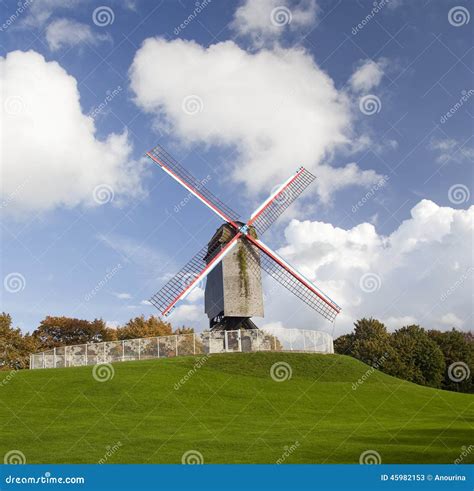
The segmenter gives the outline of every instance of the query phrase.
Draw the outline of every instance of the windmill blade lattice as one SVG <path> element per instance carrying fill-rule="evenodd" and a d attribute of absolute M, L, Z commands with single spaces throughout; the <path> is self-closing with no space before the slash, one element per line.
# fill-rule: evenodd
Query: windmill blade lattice
<path fill-rule="evenodd" d="M 211 251 L 207 244 L 170 280 L 149 300 L 160 312 L 164 316 L 168 315 L 176 303 L 181 300 L 201 281 L 210 273 L 215 265 L 237 244 L 240 234 L 236 234 L 224 247 L 217 243 Z"/>
<path fill-rule="evenodd" d="M 146 154 L 146 155 L 159 165 L 169 174 L 201 199 L 206 204 L 222 218 L 226 221 L 230 222 L 239 220 L 239 215 L 226 205 L 210 191 L 204 186 L 203 182 L 193 176 L 167 152 L 159 144 Z"/>
<path fill-rule="evenodd" d="M 316 178 L 312 173 L 302 167 L 298 171 L 281 189 L 258 210 L 254 213 L 248 225 L 253 225 L 257 231 L 259 235 L 263 234 L 286 210 L 304 191 Z"/>
<path fill-rule="evenodd" d="M 257 246 L 260 251 L 259 260 L 261 268 L 270 276 L 320 314 L 328 320 L 333 322 L 340 311 L 340 308 L 327 299 L 323 293 L 318 291 L 318 289 L 303 278 L 300 279 L 298 274 L 288 265 L 282 262 L 265 246 L 259 241 L 248 238 L 250 242 Z M 255 251 L 249 248 L 249 243 L 245 241 L 248 248 L 248 253 L 255 255 Z"/>

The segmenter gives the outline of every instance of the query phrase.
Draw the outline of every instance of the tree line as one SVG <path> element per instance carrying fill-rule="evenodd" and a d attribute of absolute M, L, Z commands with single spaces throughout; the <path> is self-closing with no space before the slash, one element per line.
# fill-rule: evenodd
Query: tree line
<path fill-rule="evenodd" d="M 403 327 L 390 333 L 382 322 L 372 318 L 363 318 L 355 323 L 354 332 L 338 337 L 334 342 L 335 353 L 351 356 L 387 374 L 422 385 L 454 391 L 474 393 L 474 384 L 471 372 L 474 366 L 474 338 L 472 332 L 464 332 L 454 329 L 444 332 L 436 330 L 427 330 L 417 325 L 411 325 Z"/>
<path fill-rule="evenodd" d="M 387 374 L 422 385 L 449 390 L 474 393 L 474 383 L 470 373 L 474 366 L 474 338 L 472 332 L 427 330 L 417 325 L 409 325 L 390 333 L 382 322 L 371 318 L 364 318 L 357 321 L 353 332 L 339 337 L 334 341 L 335 353 L 349 355 Z M 183 326 L 173 331 L 172 324 L 152 315 L 148 318 L 141 316 L 133 318 L 123 325 L 116 328 L 109 328 L 102 319 L 87 320 L 64 317 L 47 316 L 31 334 L 23 334 L 20 329 L 14 327 L 11 316 L 3 312 L 0 316 L 0 370 L 15 370 L 29 367 L 29 354 L 60 346 L 180 334 L 193 333 L 194 329 Z M 277 349 L 281 349 L 281 345 L 278 341 Z"/>
<path fill-rule="evenodd" d="M 23 334 L 19 328 L 15 328 L 10 315 L 4 312 L 0 316 L 0 370 L 15 370 L 29 367 L 29 354 L 51 349 L 58 346 L 81 344 L 130 339 L 192 333 L 193 329 L 184 326 L 174 330 L 170 323 L 152 315 L 147 319 L 143 316 L 133 318 L 123 325 L 116 328 L 107 327 L 106 323 L 101 319 L 88 320 L 65 317 L 59 317 L 47 316 L 31 334 Z"/>

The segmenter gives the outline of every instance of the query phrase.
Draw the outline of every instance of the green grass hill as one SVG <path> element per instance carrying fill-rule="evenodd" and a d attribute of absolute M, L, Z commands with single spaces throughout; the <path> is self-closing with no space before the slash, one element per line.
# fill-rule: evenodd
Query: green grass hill
<path fill-rule="evenodd" d="M 369 450 L 379 453 L 382 463 L 453 463 L 468 445 L 474 419 L 473 396 L 422 387 L 385 375 L 347 356 L 292 353 L 237 354 L 210 355 L 207 359 L 188 357 L 119 363 L 113 364 L 114 377 L 101 383 L 94 378 L 92 367 L 22 371 L 11 374 L 0 372 L 0 458 L 13 449 L 25 454 L 27 463 L 96 463 L 100 460 L 110 463 L 181 463 L 184 454 L 192 449 L 202 455 L 205 463 L 326 463 L 358 463 L 361 454 Z M 473 452 L 463 458 L 463 463 L 474 462 Z M 291 378 L 275 382 L 278 377 L 286 378 L 291 368 Z"/>

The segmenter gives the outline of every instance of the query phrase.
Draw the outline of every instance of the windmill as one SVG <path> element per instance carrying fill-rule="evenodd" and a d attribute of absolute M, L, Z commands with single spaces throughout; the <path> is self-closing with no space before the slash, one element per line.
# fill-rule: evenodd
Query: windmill
<path fill-rule="evenodd" d="M 207 277 L 205 293 L 205 310 L 210 320 L 210 330 L 252 329 L 257 327 L 251 320 L 252 315 L 263 317 L 263 298 L 260 273 L 261 269 L 329 321 L 334 321 L 341 309 L 334 301 L 260 240 L 261 236 L 313 181 L 316 177 L 302 167 L 286 181 L 275 189 L 267 199 L 255 210 L 246 223 L 239 221 L 239 216 L 204 186 L 202 182 L 194 177 L 159 145 L 145 154 L 155 163 L 220 217 L 224 222 L 211 239 L 181 270 L 158 291 L 149 301 L 166 317 L 195 287 Z"/>

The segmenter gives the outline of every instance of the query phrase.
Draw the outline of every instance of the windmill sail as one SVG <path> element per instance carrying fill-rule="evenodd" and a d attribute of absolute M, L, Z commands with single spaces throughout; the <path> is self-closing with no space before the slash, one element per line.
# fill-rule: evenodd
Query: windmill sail
<path fill-rule="evenodd" d="M 194 177 L 169 154 L 160 146 L 158 145 L 146 154 L 151 160 L 157 164 L 166 172 L 198 198 L 202 202 L 220 216 L 224 220 L 231 223 L 239 220 L 239 215 L 226 205 L 210 191 L 205 187 L 203 182 Z"/>
<path fill-rule="evenodd" d="M 179 300 L 183 300 L 192 290 L 201 281 L 206 277 L 219 262 L 236 244 L 241 234 L 239 233 L 232 238 L 229 242 L 222 247 L 218 243 L 211 251 L 207 245 L 200 250 L 187 264 L 152 297 L 150 301 L 160 312 L 164 316 L 168 315 Z"/>
<path fill-rule="evenodd" d="M 244 292 L 247 299 L 250 284 L 247 273 L 254 275 L 260 285 L 260 268 L 319 313 L 328 320 L 333 321 L 340 311 L 340 307 L 310 281 L 255 237 L 266 231 L 302 193 L 314 181 L 315 176 L 302 167 L 292 176 L 277 188 L 251 216 L 249 221 L 245 224 L 239 221 L 238 215 L 205 187 L 204 183 L 194 177 L 159 145 L 146 154 L 149 158 L 211 209 L 226 222 L 219 230 L 229 234 L 228 241 L 217 240 L 215 236 L 208 245 L 204 247 L 158 292 L 149 301 L 165 316 L 169 314 L 179 300 L 184 299 L 199 282 L 205 278 L 240 241 L 247 249 L 247 255 L 238 256 L 235 263 L 226 260 L 230 267 L 226 268 L 229 284 L 233 284 L 238 280 L 239 294 L 233 294 L 236 298 Z M 218 312 L 205 311 L 210 316 L 212 328 L 213 317 L 222 317 L 222 310 L 228 317 L 250 317 L 252 313 L 231 310 L 226 314 L 226 309 L 221 309 L 219 304 Z M 215 281 L 221 281 L 222 275 L 215 275 Z M 234 272 L 236 263 L 240 273 Z M 257 288 L 253 287 L 254 295 Z"/>
<path fill-rule="evenodd" d="M 263 270 L 278 282 L 316 311 L 330 321 L 334 321 L 341 309 L 338 305 L 334 302 L 311 282 L 305 278 L 273 251 L 260 241 L 247 236 L 247 240 L 257 246 L 260 251 L 260 265 Z"/>
<path fill-rule="evenodd" d="M 286 210 L 301 194 L 301 193 L 317 178 L 302 166 L 297 173 L 276 189 L 274 193 L 252 214 L 248 225 L 253 225 L 257 231 L 259 235 L 266 231 Z"/>

